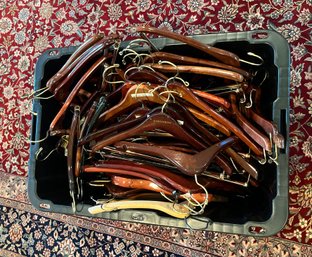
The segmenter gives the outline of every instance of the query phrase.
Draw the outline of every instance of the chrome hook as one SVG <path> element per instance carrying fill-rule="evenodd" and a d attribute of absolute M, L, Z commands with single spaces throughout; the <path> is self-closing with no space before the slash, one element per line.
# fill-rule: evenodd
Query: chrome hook
<path fill-rule="evenodd" d="M 258 70 L 254 72 L 252 80 L 253 81 L 256 75 L 257 76 L 259 72 L 261 70 L 265 71 L 264 72 L 264 76 L 261 81 L 261 82 L 256 86 L 261 87 L 264 82 L 268 77 L 269 75 L 268 71 L 264 69 L 260 69 L 260 70 Z"/>
<path fill-rule="evenodd" d="M 256 92 L 256 89 L 252 89 L 249 94 L 249 104 L 248 102 L 245 106 L 245 108 L 251 108 L 253 104 L 253 100 L 252 95 L 253 92 Z"/>
<path fill-rule="evenodd" d="M 41 153 L 43 149 L 43 147 L 41 147 L 36 151 L 35 155 L 35 159 L 39 161 L 43 161 L 47 159 L 56 149 L 52 149 L 44 158 L 39 160 L 39 156 Z"/>
<path fill-rule="evenodd" d="M 39 96 L 48 91 L 49 89 L 49 87 L 47 86 L 44 87 L 34 91 L 31 93 L 30 94 L 21 96 L 22 99 L 27 98 L 29 98 L 33 96 L 36 97 L 34 96 Z M 39 93 L 38 94 L 38 95 L 35 94 Z"/>
<path fill-rule="evenodd" d="M 246 102 L 246 96 L 244 91 L 242 89 L 243 96 L 240 100 L 239 102 L 242 104 Z"/>
<path fill-rule="evenodd" d="M 49 129 L 46 133 L 46 136 L 44 138 L 37 140 L 29 140 L 29 143 L 40 143 L 46 140 L 49 136 Z"/>
<path fill-rule="evenodd" d="M 205 230 L 209 227 L 208 226 L 212 224 L 214 222 L 209 218 L 202 218 L 202 219 L 198 217 L 194 217 L 190 218 L 198 221 L 206 223 L 205 224 L 205 226 L 199 229 L 201 230 Z M 196 229 L 197 230 L 200 228 L 193 228 L 188 222 L 188 218 L 185 218 L 184 220 L 186 225 L 188 225 L 186 226 L 190 228 L 188 229 L 194 230 Z"/>
<path fill-rule="evenodd" d="M 263 58 L 260 56 L 252 52 L 247 52 L 247 56 L 248 55 L 252 57 L 254 57 L 260 60 L 260 63 L 256 63 L 248 61 L 241 59 L 240 58 L 240 62 L 254 66 L 261 66 L 264 62 Z"/>
<path fill-rule="evenodd" d="M 140 38 L 136 38 L 138 39 L 135 39 L 129 42 L 129 43 L 126 48 L 128 49 L 132 47 L 136 47 L 141 46 L 142 42 L 144 45 L 144 43 L 148 45 L 149 46 L 150 46 L 150 42 L 148 40 Z"/>

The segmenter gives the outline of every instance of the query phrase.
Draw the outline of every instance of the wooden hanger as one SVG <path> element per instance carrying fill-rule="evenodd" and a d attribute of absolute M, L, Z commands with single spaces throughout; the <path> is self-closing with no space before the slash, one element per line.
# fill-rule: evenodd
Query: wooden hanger
<path fill-rule="evenodd" d="M 155 93 L 151 92 L 151 87 L 144 83 L 139 84 L 135 84 L 132 82 L 126 82 L 126 84 L 128 84 L 132 85 L 121 102 L 101 114 L 97 122 L 98 126 L 102 124 L 106 121 L 123 113 L 131 107 L 143 102 L 146 101 L 159 104 L 163 104 L 164 101 L 158 97 Z"/>
<path fill-rule="evenodd" d="M 177 72 L 182 73 L 189 73 L 196 74 L 213 76 L 222 78 L 235 81 L 240 82 L 244 81 L 244 76 L 236 72 L 212 67 L 197 66 L 185 65 L 174 65 L 176 66 L 165 64 L 154 64 L 146 63 L 145 65 L 152 67 L 154 69 L 167 73 L 173 73 Z"/>
<path fill-rule="evenodd" d="M 165 131 L 185 142 L 193 146 L 201 147 L 201 144 L 191 135 L 187 132 L 173 119 L 168 115 L 164 113 L 160 112 L 161 113 L 156 113 L 149 116 L 145 121 L 138 125 L 134 127 L 122 132 L 118 134 L 102 140 L 96 143 L 92 148 L 92 153 L 102 149 L 104 147 L 133 136 L 137 135 L 146 131 L 150 131 L 158 129 Z"/>
<path fill-rule="evenodd" d="M 105 56 L 104 56 L 100 58 L 88 69 L 88 70 L 81 78 L 77 83 L 73 89 L 72 89 L 65 102 L 57 114 L 52 121 L 50 125 L 50 132 L 53 136 L 53 131 L 57 124 L 61 119 L 64 115 L 67 109 L 71 104 L 74 98 L 90 76 L 102 63 L 106 61 L 109 57 Z"/>
<path fill-rule="evenodd" d="M 240 61 L 238 56 L 228 51 L 210 46 L 211 45 L 207 45 L 189 37 L 184 36 L 174 32 L 168 31 L 170 30 L 158 29 L 150 26 L 142 25 L 144 26 L 139 26 L 133 27 L 133 32 L 154 34 L 162 36 L 176 40 L 185 43 L 210 55 L 214 57 L 218 60 L 224 63 L 235 67 L 239 67 L 240 65 Z"/>
<path fill-rule="evenodd" d="M 153 62 L 160 61 L 168 61 L 172 62 L 176 64 L 185 64 L 215 67 L 227 70 L 236 72 L 242 75 L 246 78 L 250 78 L 251 74 L 248 72 L 242 69 L 229 65 L 224 64 L 224 63 L 212 61 L 200 58 L 196 58 L 182 55 L 174 54 L 173 53 L 157 51 L 157 52 L 150 53 L 150 55 L 145 58 L 144 63 L 146 63 L 151 60 L 155 61 Z"/>
<path fill-rule="evenodd" d="M 170 89 L 168 90 L 173 90 L 179 94 L 179 97 L 176 97 L 177 100 L 181 99 L 190 103 L 208 114 L 213 118 L 226 127 L 240 139 L 254 152 L 256 156 L 260 156 L 264 153 L 263 152 L 258 146 L 254 144 L 255 143 L 243 133 L 240 128 L 239 128 L 225 117 L 218 113 L 208 105 L 193 94 L 191 90 L 176 83 L 170 83 L 166 86 Z"/>
<path fill-rule="evenodd" d="M 97 140 L 101 138 L 106 138 L 110 136 L 118 134 L 119 132 L 129 128 L 137 125 L 141 123 L 146 119 L 147 115 L 146 114 L 139 117 L 124 121 L 116 123 L 110 126 L 103 129 L 99 130 L 96 131 L 87 135 L 79 141 L 79 145 L 84 145 L 94 140 Z"/>
<path fill-rule="evenodd" d="M 187 218 L 190 214 L 190 210 L 183 205 L 182 204 L 160 201 L 138 200 L 120 200 L 118 201 L 112 201 L 91 207 L 88 208 L 88 211 L 92 214 L 97 214 L 105 212 L 109 212 L 118 210 L 129 209 L 147 209 L 159 211 L 163 212 L 175 218 L 183 219 Z"/>
<path fill-rule="evenodd" d="M 251 124 L 239 111 L 236 104 L 236 95 L 232 93 L 231 95 L 230 93 L 231 107 L 232 113 L 237 122 L 244 131 L 256 142 L 264 149 L 270 153 L 271 151 L 272 153 L 272 145 L 268 137 L 267 137 Z"/>
<path fill-rule="evenodd" d="M 106 137 L 111 133 L 115 134 L 124 129 L 134 126 L 145 120 L 147 113 L 151 110 L 146 107 L 140 107 L 136 109 L 125 118 L 123 119 L 119 122 L 115 123 L 110 126 L 103 129 L 101 129 L 87 135 L 79 140 L 79 145 L 83 145 L 92 141 L 92 140 L 96 140 L 100 138 Z"/>
<path fill-rule="evenodd" d="M 169 183 L 162 179 L 153 177 L 149 173 L 145 173 L 137 172 L 136 170 L 132 169 L 121 168 L 117 168 L 117 165 L 108 165 L 105 163 L 101 164 L 96 164 L 100 166 L 83 166 L 82 168 L 83 172 L 90 173 L 104 173 L 108 176 L 110 176 L 113 174 L 118 175 L 132 176 L 132 177 L 144 179 L 152 182 L 156 184 L 163 189 L 167 191 L 174 191 L 176 187 L 172 187 Z"/>
<path fill-rule="evenodd" d="M 65 100 L 70 91 L 72 83 L 79 73 L 80 72 L 91 64 L 91 65 L 95 58 L 97 58 L 106 47 L 108 47 L 114 43 L 114 40 L 101 40 L 95 44 L 87 53 L 75 66 L 68 74 L 68 75 L 64 77 L 64 79 L 60 81 L 58 86 L 57 86 L 53 92 L 55 99 L 62 102 Z"/>
<path fill-rule="evenodd" d="M 78 48 L 69 58 L 59 71 L 48 80 L 47 85 L 48 86 L 50 91 L 54 92 L 55 88 L 58 86 L 60 81 L 65 78 L 68 74 L 77 64 L 90 50 L 94 44 L 95 44 L 104 37 L 102 34 L 95 34 L 81 45 Z"/>
<path fill-rule="evenodd" d="M 188 107 L 188 109 L 197 119 L 214 128 L 223 134 L 227 136 L 231 136 L 232 133 L 231 132 L 227 127 L 221 124 L 216 120 L 214 119 L 202 112 L 197 110 L 197 109 L 190 107 Z"/>
<path fill-rule="evenodd" d="M 164 169 L 141 163 L 136 163 L 128 161 L 116 160 L 108 160 L 104 162 L 96 163 L 96 167 L 90 167 L 85 171 L 95 170 L 95 168 L 106 168 L 115 169 L 117 173 L 118 170 L 129 171 L 145 174 L 147 176 L 153 177 L 156 180 L 152 181 L 157 184 L 161 183 L 161 188 L 164 183 L 171 188 L 178 190 L 184 193 L 190 192 L 194 193 L 202 191 L 201 187 L 200 187 L 192 180 L 188 177 L 181 174 L 177 173 Z M 206 179 L 199 177 L 199 182 L 205 186 Z M 134 176 L 139 176 L 137 175 L 131 175 Z"/>
<path fill-rule="evenodd" d="M 75 105 L 74 109 L 74 113 L 71 125 L 70 130 L 67 148 L 67 169 L 69 188 L 69 192 L 72 199 L 72 208 L 74 213 L 76 209 L 76 197 L 77 193 L 76 184 L 74 173 L 75 171 L 75 167 L 76 159 L 75 161 L 76 153 L 75 155 L 76 144 L 80 131 L 79 123 L 80 119 L 80 107 Z"/>
<path fill-rule="evenodd" d="M 172 196 L 172 192 L 168 191 L 166 191 L 161 188 L 156 184 L 152 182 L 142 179 L 128 178 L 114 175 L 111 178 L 113 184 L 122 187 L 136 189 L 141 189 L 161 193 L 159 192 L 166 194 L 164 195 Z M 179 199 L 191 198 L 190 197 L 190 196 L 200 203 L 204 203 L 207 199 L 209 203 L 210 202 L 214 201 L 216 197 L 215 198 L 213 194 L 208 194 L 208 199 L 205 198 L 207 197 L 205 193 L 195 193 L 191 194 L 180 194 L 178 195 Z"/>
<path fill-rule="evenodd" d="M 251 109 L 246 109 L 246 113 L 247 117 L 252 119 L 254 121 L 260 126 L 262 127 L 269 137 L 271 134 L 273 142 L 279 148 L 284 148 L 285 146 L 285 140 L 282 134 L 280 134 L 278 130 L 277 125 L 270 121 L 266 119 L 253 110 Z"/>
<path fill-rule="evenodd" d="M 183 173 L 187 175 L 191 175 L 199 174 L 207 169 L 214 158 L 218 153 L 235 142 L 236 138 L 234 137 L 230 137 L 213 145 L 202 151 L 193 155 L 188 154 L 181 152 L 157 147 L 122 141 L 117 143 L 114 145 L 117 149 L 122 150 L 128 150 L 141 153 L 160 157 L 165 158 L 168 160 Z"/>

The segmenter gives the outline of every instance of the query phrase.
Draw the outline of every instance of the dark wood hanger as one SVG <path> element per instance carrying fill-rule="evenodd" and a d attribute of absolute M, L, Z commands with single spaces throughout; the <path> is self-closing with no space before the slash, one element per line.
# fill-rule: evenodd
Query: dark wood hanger
<path fill-rule="evenodd" d="M 157 147 L 122 141 L 115 144 L 114 145 L 117 149 L 122 150 L 128 150 L 141 153 L 160 157 L 165 158 L 168 160 L 183 173 L 187 175 L 197 175 L 201 173 L 207 169 L 214 158 L 218 153 L 228 147 L 236 141 L 236 137 L 230 137 L 215 144 L 200 152 L 193 155 L 187 154 L 182 152 L 166 149 Z"/>
<path fill-rule="evenodd" d="M 95 34 L 81 45 L 78 48 L 69 58 L 59 71 L 48 80 L 47 85 L 48 86 L 50 91 L 53 92 L 59 84 L 61 80 L 63 80 L 69 73 L 77 64 L 80 60 L 81 61 L 90 50 L 94 44 L 95 44 L 99 41 L 105 37 L 101 34 Z"/>
<path fill-rule="evenodd" d="M 80 107 L 75 105 L 74 109 L 74 113 L 69 133 L 69 136 L 67 148 L 67 169 L 69 188 L 69 192 L 72 199 L 72 206 L 74 213 L 75 211 L 75 206 L 77 191 L 75 177 L 74 172 L 75 174 L 75 166 L 76 162 L 75 158 L 76 156 L 75 152 L 78 138 L 79 137 L 80 129 L 80 123 L 79 125 L 80 117 Z"/>
<path fill-rule="evenodd" d="M 203 66 L 214 67 L 236 72 L 242 75 L 246 78 L 251 78 L 252 75 L 248 72 L 242 69 L 229 65 L 224 64 L 224 63 L 212 61 L 200 58 L 196 58 L 182 55 L 174 54 L 173 53 L 157 51 L 152 53 L 148 56 L 145 58 L 144 63 L 150 62 L 150 60 L 155 61 L 153 62 L 160 61 L 168 61 L 172 62 L 176 64 L 186 64 Z"/>
<path fill-rule="evenodd" d="M 202 147 L 200 142 L 187 132 L 172 118 L 168 115 L 164 113 L 160 112 L 161 113 L 155 113 L 151 115 L 142 123 L 134 127 L 122 132 L 118 134 L 102 140 L 96 143 L 92 148 L 92 153 L 102 149 L 104 147 L 133 136 L 137 135 L 146 131 L 151 131 L 157 129 L 165 131 L 185 142 L 186 142 L 192 146 Z"/>
<path fill-rule="evenodd" d="M 151 92 L 152 88 L 148 85 L 143 83 L 139 84 L 135 84 L 132 82 L 126 82 L 133 85 L 127 92 L 125 96 L 122 100 L 121 102 L 101 114 L 97 122 L 98 126 L 102 124 L 106 121 L 123 113 L 129 109 L 130 108 L 144 102 L 148 102 L 160 104 L 162 104 L 165 102 L 160 98 L 159 98 L 157 94 Z"/>
<path fill-rule="evenodd" d="M 255 122 L 261 127 L 262 127 L 265 132 L 266 132 L 268 136 L 272 135 L 272 140 L 275 145 L 279 148 L 284 148 L 285 146 L 285 141 L 283 135 L 279 133 L 277 126 L 277 125 L 270 121 L 266 119 L 253 110 L 254 109 L 248 108 L 250 109 L 245 109 L 246 116 L 251 119 Z"/>
<path fill-rule="evenodd" d="M 94 140 L 97 140 L 101 138 L 106 138 L 110 136 L 115 135 L 126 129 L 133 127 L 139 124 L 145 120 L 147 116 L 146 114 L 139 117 L 120 122 L 114 124 L 110 126 L 100 130 L 96 130 L 96 131 L 87 135 L 79 141 L 79 145 L 84 145 Z"/>
<path fill-rule="evenodd" d="M 134 189 L 138 189 L 151 191 L 165 194 L 166 195 L 171 196 L 173 195 L 172 191 L 168 191 L 164 190 L 161 188 L 156 184 L 147 180 L 126 177 L 113 175 L 111 178 L 112 182 L 112 184 L 122 187 Z M 208 194 L 208 199 L 205 198 L 207 197 L 205 193 L 192 193 L 194 194 L 190 194 L 192 198 L 201 203 L 205 202 L 207 200 L 210 202 L 214 200 L 215 198 L 212 194 Z M 183 198 L 181 194 L 177 194 L 178 198 L 186 200 Z"/>
<path fill-rule="evenodd" d="M 150 181 L 154 183 L 164 190 L 174 192 L 172 191 L 177 190 L 170 184 L 164 180 L 162 179 L 158 179 L 152 176 L 148 173 L 138 172 L 136 170 L 123 168 L 117 168 L 117 165 L 106 165 L 102 164 L 101 166 L 85 166 L 82 168 L 83 172 L 90 173 L 88 172 L 95 173 L 104 173 L 109 176 L 114 175 L 112 174 L 118 175 L 122 175 L 131 176 L 135 178 L 141 178 Z"/>
<path fill-rule="evenodd" d="M 238 56 L 228 51 L 210 46 L 196 40 L 168 30 L 154 28 L 154 27 L 143 25 L 144 26 L 139 26 L 133 27 L 133 31 L 135 32 L 142 33 L 147 33 L 154 34 L 162 36 L 169 38 L 185 43 L 210 55 L 214 57 L 218 60 L 224 63 L 235 67 L 239 67 L 240 65 L 240 61 Z"/>
<path fill-rule="evenodd" d="M 147 65 L 159 71 L 166 73 L 177 73 L 175 72 L 183 73 L 187 73 L 205 75 L 217 77 L 235 81 L 240 82 L 244 81 L 244 76 L 236 72 L 222 69 L 213 67 L 198 66 L 184 65 L 175 65 L 175 66 L 167 64 L 161 64 L 157 63 L 153 64 L 148 63 L 144 65 Z"/>
<path fill-rule="evenodd" d="M 185 193 L 189 192 L 194 193 L 201 192 L 202 188 L 196 184 L 194 180 L 189 177 L 185 176 L 181 174 L 175 173 L 168 170 L 148 165 L 139 163 L 135 163 L 128 161 L 124 161 L 108 160 L 95 165 L 98 167 L 108 168 L 132 171 L 142 174 L 147 175 L 152 177 L 158 181 L 163 181 L 175 189 L 181 192 Z M 198 177 L 198 182 L 204 186 L 206 182 L 206 177 Z"/>
<path fill-rule="evenodd" d="M 232 93 L 230 95 L 232 113 L 237 122 L 240 126 L 246 133 L 248 135 L 264 149 L 269 152 L 272 152 L 272 145 L 268 137 L 267 137 L 250 123 L 239 111 L 236 104 L 237 100 L 236 99 L 236 95 Z"/>
<path fill-rule="evenodd" d="M 195 148 L 196 150 L 201 151 L 212 145 L 212 144 L 207 141 L 203 135 L 203 132 L 206 132 L 206 129 L 201 126 L 188 110 L 181 105 L 174 103 L 168 103 L 163 111 L 168 114 L 178 122 L 180 126 L 193 135 L 193 137 L 197 138 L 200 143 L 201 143 L 202 147 L 200 148 Z M 217 155 L 216 157 L 215 155 L 215 161 L 226 173 L 230 175 L 232 172 L 232 168 L 230 164 L 221 155 Z M 160 107 L 156 108 L 152 110 L 156 112 L 158 111 L 162 111 Z"/>
<path fill-rule="evenodd" d="M 194 95 L 190 89 L 176 83 L 169 83 L 167 87 L 171 90 L 173 90 L 179 94 L 179 97 L 176 97 L 177 100 L 182 99 L 186 101 L 200 109 L 211 116 L 213 118 L 226 127 L 240 139 L 254 152 L 256 156 L 260 156 L 263 155 L 263 151 L 249 138 L 242 132 L 242 130 L 229 120 L 220 114 L 218 113 L 212 108 L 200 99 Z"/>
<path fill-rule="evenodd" d="M 108 47 L 114 43 L 114 40 L 110 39 L 111 40 L 101 40 L 94 45 L 87 53 L 75 66 L 68 74 L 68 75 L 64 77 L 64 79 L 60 81 L 58 86 L 57 86 L 53 92 L 55 99 L 62 102 L 66 99 L 66 97 L 70 92 L 72 84 L 72 83 L 77 76 L 83 69 L 87 69 L 91 66 L 93 66 L 93 63 L 96 58 L 101 54 L 106 47 Z M 99 57 L 102 58 L 102 56 Z"/>
<path fill-rule="evenodd" d="M 232 132 L 229 129 L 229 128 L 221 124 L 221 123 L 214 119 L 209 116 L 203 112 L 196 109 L 197 108 L 188 107 L 188 110 L 199 120 L 200 120 L 211 127 L 215 128 L 217 130 L 223 134 L 227 136 L 231 136 Z"/>
<path fill-rule="evenodd" d="M 81 78 L 70 92 L 65 102 L 57 114 L 52 121 L 50 125 L 50 132 L 52 135 L 54 129 L 57 125 L 64 115 L 67 109 L 71 104 L 73 100 L 76 96 L 91 74 L 93 74 L 96 70 L 101 64 L 109 59 L 110 58 L 106 56 L 102 56 L 104 57 L 99 58 L 88 70 Z"/>

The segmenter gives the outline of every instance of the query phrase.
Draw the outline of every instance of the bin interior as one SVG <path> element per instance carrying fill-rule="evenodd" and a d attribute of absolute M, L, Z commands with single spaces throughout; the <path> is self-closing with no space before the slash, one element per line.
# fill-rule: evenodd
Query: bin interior
<path fill-rule="evenodd" d="M 255 162 L 251 163 L 259 170 L 260 177 L 259 187 L 250 189 L 247 196 L 229 196 L 229 201 L 225 203 L 211 203 L 206 207 L 206 211 L 204 215 L 214 221 L 227 223 L 242 224 L 248 221 L 266 221 L 272 214 L 272 203 L 277 192 L 276 174 L 277 170 L 275 164 L 268 163 L 264 165 Z M 224 42 L 218 43 L 214 46 L 234 52 L 242 59 L 248 60 L 252 62 L 260 62 L 256 58 L 248 56 L 246 52 L 252 52 L 260 56 L 264 59 L 264 64 L 259 67 L 242 64 L 241 68 L 255 72 L 264 73 L 264 67 L 267 74 L 267 78 L 261 86 L 262 91 L 261 104 L 261 110 L 264 117 L 272 121 L 273 104 L 277 96 L 278 77 L 277 68 L 274 63 L 274 50 L 269 44 L 251 44 L 246 41 L 236 41 L 234 42 Z M 37 160 L 35 166 L 36 191 L 39 198 L 45 200 L 49 200 L 55 204 L 71 206 L 71 199 L 69 194 L 66 159 L 62 150 L 53 152 L 46 160 Z M 57 113 L 61 106 L 56 100 L 52 99 L 38 101 L 34 104 L 40 104 L 42 108 L 41 130 L 40 129 L 38 138 L 44 138 L 53 118 Z M 44 66 L 44 76 L 38 81 L 42 88 L 45 86 L 47 81 L 58 71 L 69 57 L 71 52 L 55 59 L 48 60 Z M 203 53 L 184 45 L 178 45 L 174 46 L 167 46 L 162 50 L 174 53 L 196 57 L 211 59 L 208 55 L 203 56 Z M 50 137 L 39 144 L 43 149 L 41 155 L 45 156 L 56 147 L 60 137 Z M 84 185 L 84 196 L 82 201 L 87 204 L 94 204 L 90 197 L 100 197 L 102 193 L 99 189 L 91 189 Z M 208 87 L 217 83 L 219 80 L 210 80 L 208 76 L 206 83 Z M 191 83 L 192 79 L 191 75 L 180 74 L 183 78 Z M 65 123 L 70 122 L 72 114 L 69 112 L 64 120 Z M 256 76 L 254 83 L 259 84 L 264 76 Z M 51 206 L 51 211 L 59 212 Z"/>

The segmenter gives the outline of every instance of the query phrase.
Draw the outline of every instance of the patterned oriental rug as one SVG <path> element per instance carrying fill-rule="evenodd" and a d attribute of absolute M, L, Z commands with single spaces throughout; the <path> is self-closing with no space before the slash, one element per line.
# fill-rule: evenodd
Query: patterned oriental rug
<path fill-rule="evenodd" d="M 0 0 L 0 172 L 0 256 L 177 256 L 312 256 L 312 163 L 312 119 L 312 67 L 311 20 L 312 0 L 265 0 L 261 1 L 249 0 L 245 1 L 237 0 L 186 0 L 157 1 L 145 0 L 75 0 L 71 1 L 61 0 L 19 0 Z M 260 238 L 210 232 L 195 231 L 131 223 L 39 212 L 32 207 L 27 197 L 27 169 L 29 154 L 29 145 L 31 100 L 23 97 L 32 91 L 34 69 L 38 56 L 49 48 L 56 48 L 79 44 L 95 33 L 118 33 L 127 37 L 130 26 L 142 23 L 173 30 L 185 35 L 202 34 L 212 32 L 245 31 L 257 29 L 271 29 L 279 32 L 287 39 L 291 46 L 290 135 L 290 210 L 289 219 L 284 229 L 275 236 Z"/>

